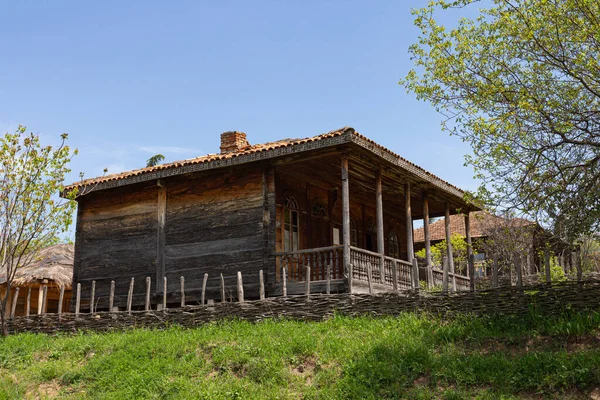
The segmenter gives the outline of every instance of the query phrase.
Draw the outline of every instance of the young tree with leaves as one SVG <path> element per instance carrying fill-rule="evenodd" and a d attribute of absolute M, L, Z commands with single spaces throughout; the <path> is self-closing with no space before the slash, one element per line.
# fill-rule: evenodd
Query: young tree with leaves
<path fill-rule="evenodd" d="M 483 182 L 479 193 L 494 205 L 512 208 L 533 216 L 544 225 L 553 226 L 563 239 L 573 240 L 583 234 L 600 230 L 600 3 L 596 0 L 491 0 L 488 7 L 479 9 L 483 4 L 476 0 L 432 0 L 427 7 L 413 11 L 415 25 L 422 31 L 417 42 L 410 47 L 409 52 L 415 66 L 400 83 L 420 99 L 430 102 L 445 118 L 443 127 L 470 144 L 474 152 L 467 159 Z M 448 13 L 453 7 L 477 11 L 477 18 L 461 18 L 451 30 L 437 23 L 435 19 L 439 13 Z"/>
<path fill-rule="evenodd" d="M 59 147 L 43 146 L 38 135 L 26 133 L 26 128 L 20 125 L 15 133 L 6 133 L 0 140 L 0 274 L 3 278 L 5 291 L 0 300 L 1 331 L 3 335 L 8 334 L 6 319 L 8 312 L 12 283 L 18 268 L 23 267 L 34 261 L 38 250 L 56 242 L 58 235 L 66 231 L 71 223 L 73 213 L 76 203 L 72 200 L 78 193 L 71 192 L 67 199 L 60 199 L 58 195 L 63 189 L 64 178 L 70 171 L 67 165 L 78 150 L 72 150 L 66 144 L 67 134 L 62 135 Z"/>

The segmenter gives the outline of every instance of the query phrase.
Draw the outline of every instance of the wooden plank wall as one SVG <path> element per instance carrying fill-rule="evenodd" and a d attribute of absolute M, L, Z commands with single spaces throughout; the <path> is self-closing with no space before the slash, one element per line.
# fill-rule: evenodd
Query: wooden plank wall
<path fill-rule="evenodd" d="M 156 271 L 157 196 L 158 188 L 155 182 L 143 184 L 91 193 L 81 198 L 79 204 L 76 238 L 76 250 L 73 288 L 79 282 L 82 286 L 82 310 L 88 309 L 91 295 L 91 281 L 96 280 L 96 309 L 107 309 L 108 299 L 111 279 L 116 281 L 115 306 L 125 307 L 130 278 L 135 277 L 135 303 L 143 303 L 146 276 Z M 74 303 L 70 307 L 74 311 Z"/>
<path fill-rule="evenodd" d="M 167 189 L 165 266 L 168 283 L 168 292 L 178 292 L 179 276 L 185 276 L 186 294 L 186 303 L 192 304 L 199 299 L 204 273 L 208 274 L 206 299 L 220 299 L 220 273 L 224 276 L 227 295 L 234 297 L 237 271 L 241 271 L 244 278 L 244 290 L 246 298 L 258 298 L 258 271 L 263 268 L 264 227 L 263 170 L 260 166 L 223 170 L 201 175 L 177 177 L 165 181 Z"/>

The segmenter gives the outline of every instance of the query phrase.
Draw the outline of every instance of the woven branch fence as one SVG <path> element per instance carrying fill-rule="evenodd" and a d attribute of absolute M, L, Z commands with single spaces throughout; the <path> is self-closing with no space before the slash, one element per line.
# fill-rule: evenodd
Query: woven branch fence
<path fill-rule="evenodd" d="M 497 314 L 525 314 L 534 310 L 543 315 L 556 315 L 565 311 L 600 310 L 600 281 L 568 282 L 551 285 L 538 285 L 521 288 L 509 287 L 471 292 L 459 292 L 455 294 L 413 292 L 386 293 L 377 295 L 361 294 L 343 294 L 279 297 L 253 301 L 216 303 L 202 306 L 188 306 L 181 308 L 156 311 L 102 312 L 87 314 L 46 314 L 23 317 L 16 317 L 8 322 L 10 332 L 35 332 L 51 334 L 61 332 L 124 330 L 134 328 L 148 328 L 161 329 L 174 325 L 185 327 L 195 327 L 209 322 L 227 319 L 240 319 L 254 322 L 272 318 L 285 318 L 310 321 L 318 321 L 332 317 L 335 313 L 347 316 L 369 315 L 378 316 L 391 316 L 406 312 L 423 311 L 444 316 L 450 316 L 460 313 L 471 313 L 476 315 Z"/>

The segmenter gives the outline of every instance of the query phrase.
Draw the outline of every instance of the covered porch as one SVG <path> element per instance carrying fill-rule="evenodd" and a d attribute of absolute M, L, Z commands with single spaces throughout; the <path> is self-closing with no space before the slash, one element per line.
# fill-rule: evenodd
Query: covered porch
<path fill-rule="evenodd" d="M 470 288 L 469 276 L 454 275 L 453 262 L 449 262 L 445 272 L 432 267 L 429 239 L 426 232 L 426 265 L 421 271 L 414 254 L 413 237 L 413 222 L 421 219 L 426 227 L 430 218 L 464 213 L 468 224 L 468 214 L 478 208 L 464 200 L 462 191 L 392 153 L 377 149 L 378 145 L 365 146 L 353 144 L 292 159 L 281 160 L 271 166 L 275 204 L 275 250 L 272 254 L 273 270 L 269 285 L 271 295 L 315 293 L 370 293 L 404 290 L 418 290 L 423 280 L 429 288 L 445 282 L 450 290 L 465 290 Z M 449 246 L 449 261 L 453 249 Z"/>

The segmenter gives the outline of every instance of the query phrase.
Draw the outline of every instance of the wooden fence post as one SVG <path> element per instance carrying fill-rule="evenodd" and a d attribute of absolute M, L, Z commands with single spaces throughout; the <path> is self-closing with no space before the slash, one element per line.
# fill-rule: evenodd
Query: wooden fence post
<path fill-rule="evenodd" d="M 75 313 L 77 316 L 80 312 L 81 291 L 81 283 L 79 283 L 77 284 L 76 301 Z"/>
<path fill-rule="evenodd" d="M 470 254 L 468 258 L 468 264 L 470 283 L 470 291 L 474 291 L 475 289 L 475 275 L 474 258 L 474 254 Z"/>
<path fill-rule="evenodd" d="M 167 310 L 167 291 L 168 285 L 167 287 L 168 281 L 168 280 L 166 276 L 163 279 L 163 303 L 162 301 L 163 310 Z"/>
<path fill-rule="evenodd" d="M 60 316 L 62 313 L 63 304 L 64 296 L 64 292 L 65 288 L 63 284 L 60 288 L 59 299 L 58 305 L 58 309 L 57 311 Z"/>
<path fill-rule="evenodd" d="M 185 280 L 184 276 L 181 276 L 180 279 L 180 286 L 181 302 L 180 306 L 183 308 L 184 307 L 186 302 L 185 299 Z"/>
<path fill-rule="evenodd" d="M 307 265 L 306 268 L 305 290 L 305 293 L 308 300 L 310 297 L 310 290 L 311 280 L 310 282 L 311 276 L 311 267 Z"/>
<path fill-rule="evenodd" d="M 95 287 L 96 283 L 94 279 L 92 282 L 91 289 L 90 308 L 90 313 L 94 313 L 95 292 Z"/>
<path fill-rule="evenodd" d="M 242 303 L 243 301 L 244 303 L 244 294 L 242 276 L 242 274 L 239 270 L 237 273 L 237 286 L 238 302 Z"/>
<path fill-rule="evenodd" d="M 414 289 L 419 292 L 420 288 L 419 271 L 417 259 L 413 257 L 412 261 L 413 267 L 413 271 L 415 274 L 415 279 L 414 283 L 415 285 Z"/>
<path fill-rule="evenodd" d="M 515 266 L 517 278 L 517 280 L 516 284 L 518 288 L 522 288 L 523 284 L 522 279 L 522 264 L 521 255 L 519 254 L 515 254 Z"/>
<path fill-rule="evenodd" d="M 283 297 L 287 297 L 287 279 L 286 268 L 283 268 L 282 271 L 282 293 Z"/>
<path fill-rule="evenodd" d="M 109 312 L 113 313 L 114 305 L 115 285 L 115 280 L 111 280 L 110 286 L 109 303 Z"/>
<path fill-rule="evenodd" d="M 224 279 L 222 272 L 220 275 L 220 283 L 221 297 L 221 301 L 222 303 L 226 302 L 226 295 Z"/>
<path fill-rule="evenodd" d="M 549 247 L 547 243 L 544 249 L 545 269 L 546 283 L 551 284 L 551 275 L 550 256 Z"/>
<path fill-rule="evenodd" d="M 43 286 L 43 290 L 42 305 L 41 314 L 45 314 L 47 311 L 47 298 L 48 286 L 46 285 Z"/>
<path fill-rule="evenodd" d="M 130 313 L 131 313 L 132 303 L 132 299 L 134 287 L 134 279 L 132 276 L 130 283 L 129 292 L 128 290 L 127 307 L 127 312 Z"/>
<path fill-rule="evenodd" d="M 367 262 L 367 276 L 368 284 L 369 294 L 372 294 L 373 292 L 372 279 L 372 266 L 371 262 Z"/>
<path fill-rule="evenodd" d="M 10 315 L 10 319 L 14 319 L 16 311 L 16 305 L 17 305 L 20 288 L 18 287 L 16 287 L 13 295 L 12 304 Z"/>
<path fill-rule="evenodd" d="M 205 273 L 203 277 L 202 291 L 201 294 L 201 305 L 204 306 L 205 304 L 205 296 L 206 288 L 208 277 L 208 273 Z"/>
<path fill-rule="evenodd" d="M 151 279 L 150 277 L 146 277 L 146 287 L 145 306 L 145 311 L 149 311 L 151 307 L 150 301 L 151 285 Z"/>
<path fill-rule="evenodd" d="M 28 289 L 27 297 L 26 302 L 25 315 L 27 318 L 30 314 L 31 298 L 31 286 L 29 286 Z"/>
<path fill-rule="evenodd" d="M 449 278 L 448 273 L 449 275 L 448 266 L 448 258 L 445 256 L 442 263 L 443 267 L 443 273 L 442 290 L 444 293 L 448 293 L 448 284 Z"/>
<path fill-rule="evenodd" d="M 259 296 L 260 300 L 265 300 L 265 291 L 264 282 L 263 269 L 259 270 Z"/>
<path fill-rule="evenodd" d="M 498 277 L 498 269 L 499 265 L 498 255 L 494 253 L 493 257 L 492 272 L 492 287 L 494 288 L 498 288 L 499 284 Z"/>
<path fill-rule="evenodd" d="M 331 288 L 331 264 L 327 262 L 326 271 L 327 276 L 326 281 L 326 294 L 330 294 Z"/>
<path fill-rule="evenodd" d="M 392 269 L 393 288 L 394 292 L 398 292 L 398 264 L 396 260 L 394 260 L 392 264 L 393 271 Z"/>

